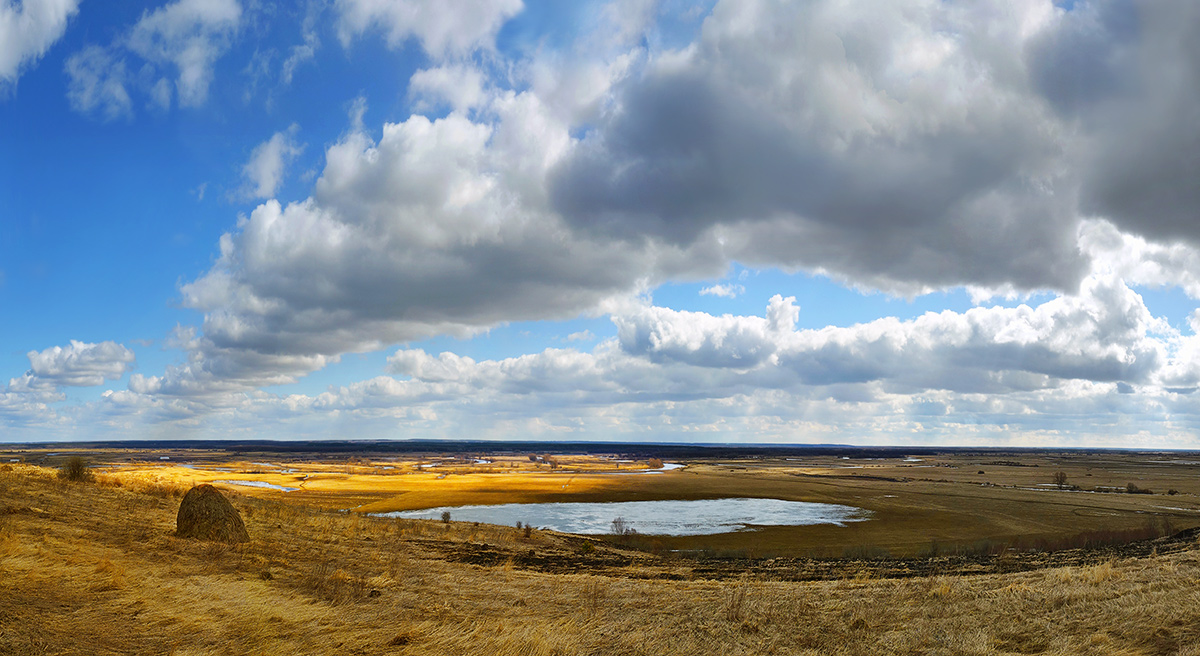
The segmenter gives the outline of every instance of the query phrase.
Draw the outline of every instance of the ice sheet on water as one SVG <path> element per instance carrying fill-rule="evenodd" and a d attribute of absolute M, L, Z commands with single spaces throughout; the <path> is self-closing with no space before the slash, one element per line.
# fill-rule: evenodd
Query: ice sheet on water
<path fill-rule="evenodd" d="M 620 517 L 638 533 L 650 535 L 704 535 L 749 530 L 762 526 L 833 524 L 838 525 L 870 519 L 871 513 L 862 509 L 843 505 L 754 498 L 725 498 L 702 500 L 675 500 L 589 503 L 584 502 L 486 505 L 432 508 L 423 510 L 380 513 L 375 516 L 421 519 L 439 519 L 443 511 L 449 511 L 453 520 L 512 525 L 517 521 L 568 533 L 591 534 L 609 533 L 614 518 Z"/>

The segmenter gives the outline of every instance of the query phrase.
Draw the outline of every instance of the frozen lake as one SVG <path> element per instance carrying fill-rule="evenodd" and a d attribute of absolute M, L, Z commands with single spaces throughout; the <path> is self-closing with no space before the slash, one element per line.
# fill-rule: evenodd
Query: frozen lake
<path fill-rule="evenodd" d="M 680 500 L 586 503 L 582 502 L 485 505 L 434 508 L 422 510 L 379 513 L 374 516 L 416 519 L 439 519 L 443 511 L 450 511 L 452 520 L 478 522 L 512 526 L 519 521 L 537 527 L 578 534 L 609 534 L 614 519 L 620 517 L 638 533 L 650 535 L 704 535 L 749 530 L 764 526 L 785 526 L 827 524 L 842 525 L 871 518 L 869 511 L 844 505 L 751 498 L 725 498 L 704 500 Z"/>

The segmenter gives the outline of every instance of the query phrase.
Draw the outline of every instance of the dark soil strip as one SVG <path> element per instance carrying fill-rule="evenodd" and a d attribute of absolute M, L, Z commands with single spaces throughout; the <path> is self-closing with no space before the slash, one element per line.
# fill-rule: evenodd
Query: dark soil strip
<path fill-rule="evenodd" d="M 1088 565 L 1115 559 L 1141 558 L 1200 549 L 1200 528 L 1181 531 L 1173 536 L 1102 547 L 1044 552 L 1010 552 L 997 555 L 969 555 L 861 560 L 849 559 L 769 558 L 764 559 L 687 556 L 659 556 L 607 545 L 596 549 L 592 540 L 559 534 L 569 548 L 513 550 L 493 545 L 432 540 L 421 540 L 422 545 L 445 560 L 487 567 L 505 566 L 554 574 L 583 573 L 607 576 L 656 579 L 728 579 L 746 576 L 762 580 L 798 581 L 835 580 L 864 576 L 875 578 L 902 578 L 947 575 L 1002 574 L 1058 567 Z"/>

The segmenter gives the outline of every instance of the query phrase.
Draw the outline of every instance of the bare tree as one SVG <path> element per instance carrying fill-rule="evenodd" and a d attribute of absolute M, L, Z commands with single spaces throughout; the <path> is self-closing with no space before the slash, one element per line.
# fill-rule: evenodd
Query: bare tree
<path fill-rule="evenodd" d="M 1065 489 L 1067 486 L 1067 474 L 1061 470 L 1056 472 L 1053 476 L 1053 483 L 1060 489 Z"/>
<path fill-rule="evenodd" d="M 610 531 L 613 535 L 623 536 L 631 534 L 633 530 L 628 521 L 622 517 L 618 517 L 612 520 Z"/>

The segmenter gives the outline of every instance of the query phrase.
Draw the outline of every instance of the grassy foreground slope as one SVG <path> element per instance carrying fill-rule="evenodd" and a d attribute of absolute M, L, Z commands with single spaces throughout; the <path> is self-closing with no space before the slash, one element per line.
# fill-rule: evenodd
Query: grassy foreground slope
<path fill-rule="evenodd" d="M 926 654 L 1127 654 L 1200 655 L 1200 551 L 1191 549 L 1169 554 L 1012 574 L 879 579 L 855 575 L 832 581 L 788 582 L 754 579 L 688 580 L 688 564 L 634 555 L 573 537 L 499 527 L 384 520 L 294 506 L 253 497 L 231 495 L 247 524 L 252 541 L 235 547 L 177 539 L 172 534 L 181 490 L 164 487 L 134 489 L 114 478 L 85 484 L 59 481 L 52 470 L 22 465 L 0 473 L 0 654 Z M 569 556 L 611 563 L 601 575 L 530 571 L 522 563 Z M 519 556 L 489 567 L 455 562 L 456 549 L 486 545 Z"/>

